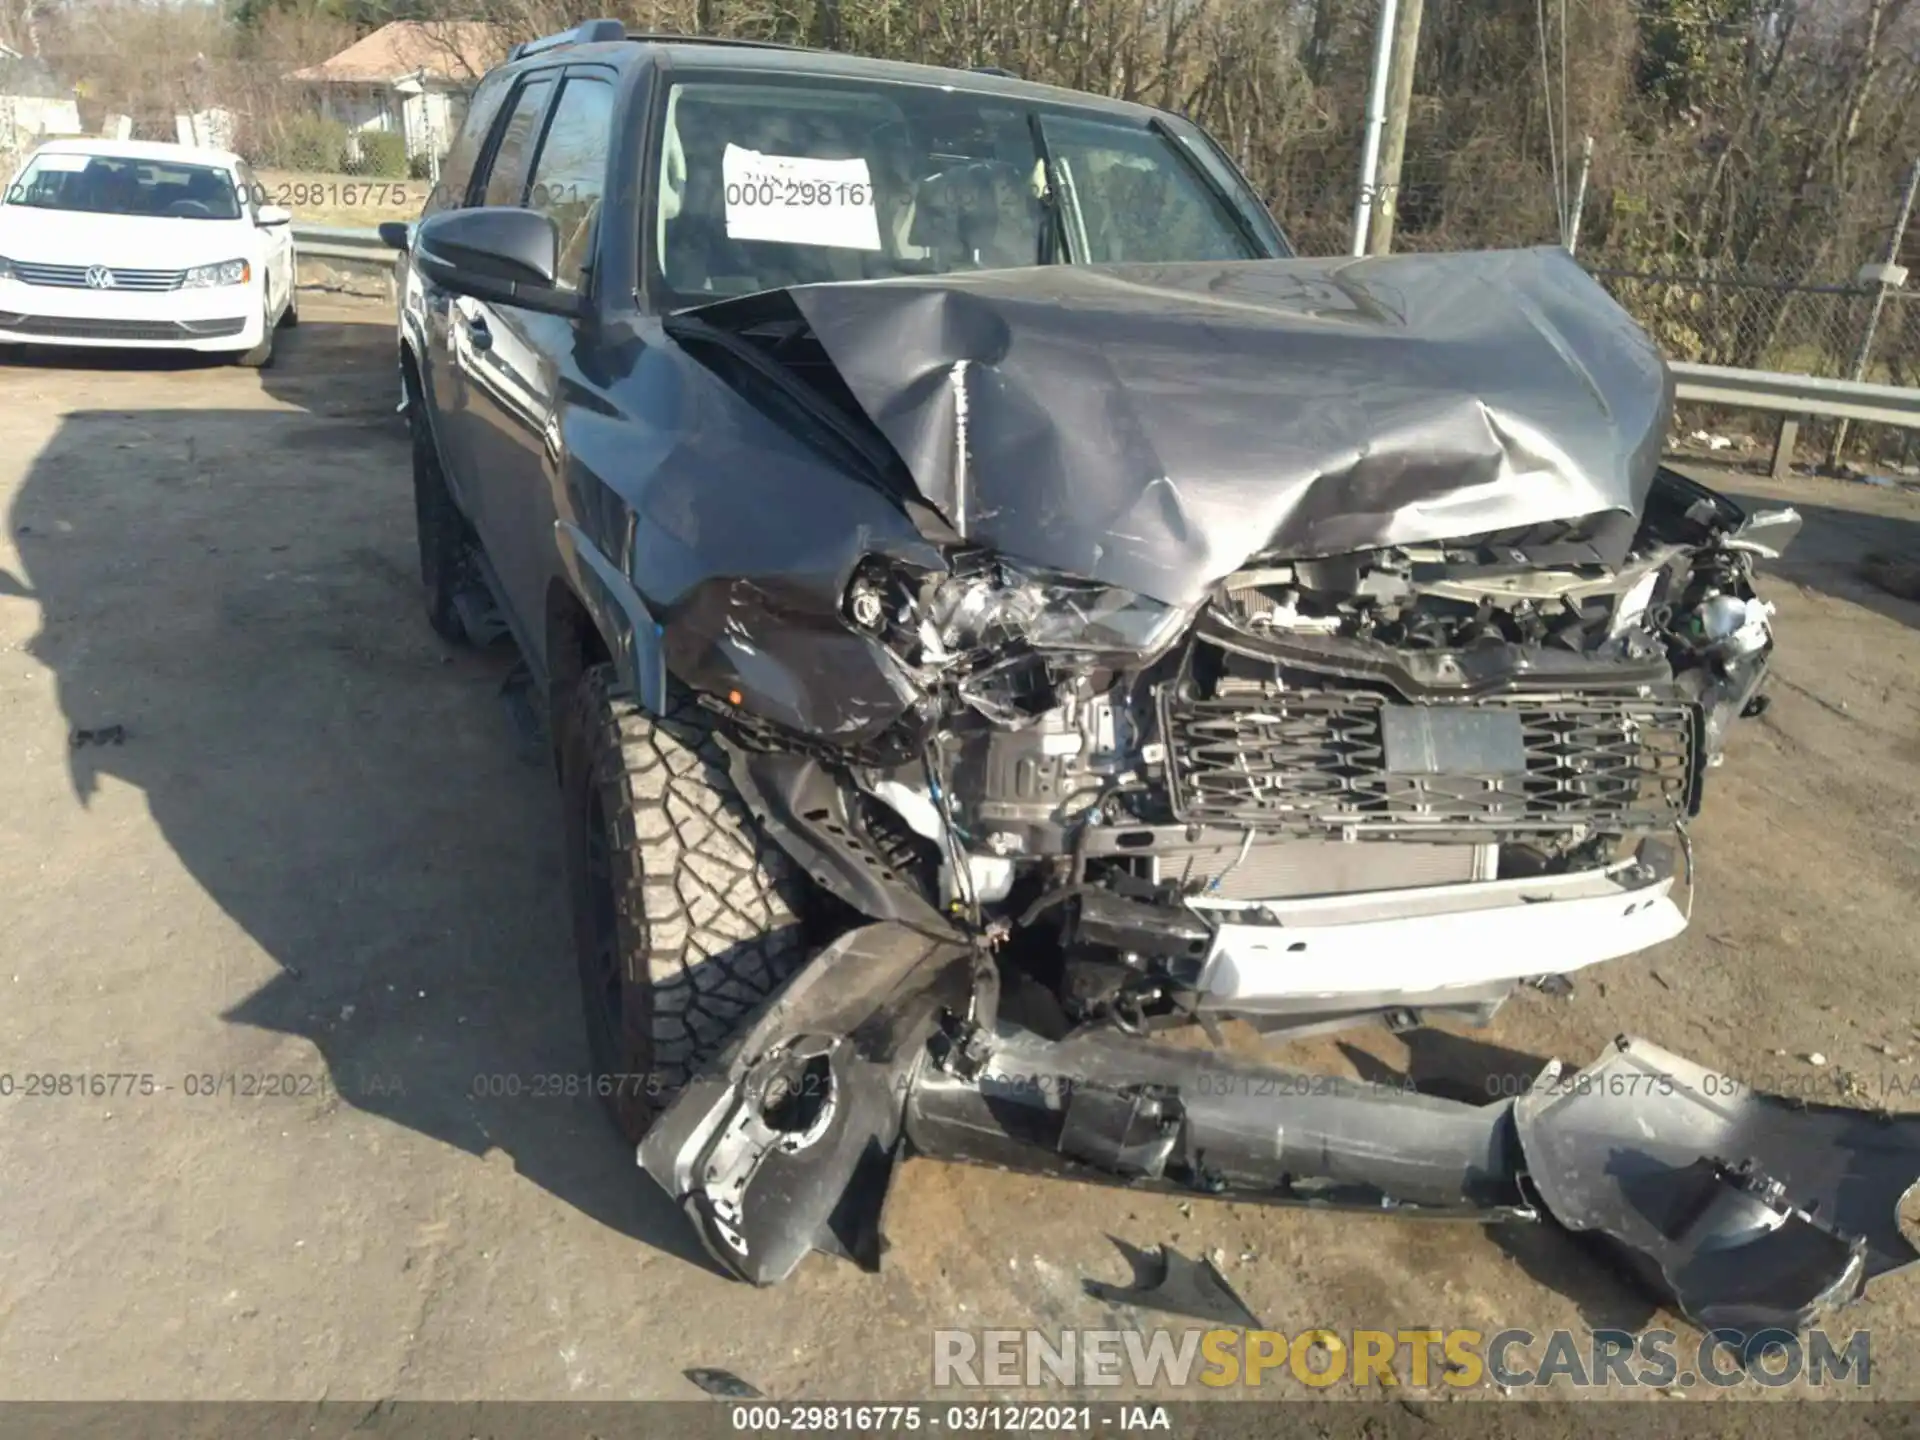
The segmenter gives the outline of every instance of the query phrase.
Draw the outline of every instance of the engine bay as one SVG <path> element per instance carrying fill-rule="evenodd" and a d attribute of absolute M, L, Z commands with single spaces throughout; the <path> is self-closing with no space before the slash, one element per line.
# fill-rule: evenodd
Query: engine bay
<path fill-rule="evenodd" d="M 1621 562 L 1602 560 L 1617 518 L 1328 558 L 1257 557 L 1192 607 L 1168 606 L 1099 584 L 1048 577 L 981 553 L 959 551 L 943 574 L 871 562 L 857 570 L 845 591 L 843 621 L 894 655 L 922 698 L 886 743 L 846 755 L 756 730 L 740 768 L 761 792 L 786 789 L 784 836 L 818 877 L 821 856 L 856 850 L 866 858 L 840 896 L 865 914 L 973 935 L 1000 949 L 1066 957 L 1041 967 L 1062 1022 L 1158 1023 L 1231 1006 L 1250 992 L 1213 982 L 1229 922 L 1284 923 L 1275 907 L 1357 896 L 1477 895 L 1484 886 L 1557 884 L 1660 867 L 1648 847 L 1683 834 L 1731 719 L 1762 707 L 1771 609 L 1753 592 L 1753 562 L 1787 544 L 1799 520 L 1789 511 L 1756 516 L 1665 470 Z M 1494 992 L 1460 992 L 1452 1009 L 1481 1007 Z"/>

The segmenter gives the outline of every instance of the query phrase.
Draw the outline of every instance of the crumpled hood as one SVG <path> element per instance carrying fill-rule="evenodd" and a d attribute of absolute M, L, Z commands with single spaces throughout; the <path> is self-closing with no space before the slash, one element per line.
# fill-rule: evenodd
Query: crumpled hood
<path fill-rule="evenodd" d="M 778 294 L 806 321 L 861 408 L 898 452 L 922 494 L 966 540 L 1020 561 L 1113 584 L 1170 603 L 1188 603 L 1258 553 L 1305 558 L 1505 530 L 1611 511 L 1638 513 L 1657 465 L 1671 405 L 1671 376 L 1648 335 L 1561 249 L 1168 265 L 1058 266 L 796 288 Z M 768 314 L 768 295 L 706 305 L 693 314 L 724 329 L 745 328 Z"/>

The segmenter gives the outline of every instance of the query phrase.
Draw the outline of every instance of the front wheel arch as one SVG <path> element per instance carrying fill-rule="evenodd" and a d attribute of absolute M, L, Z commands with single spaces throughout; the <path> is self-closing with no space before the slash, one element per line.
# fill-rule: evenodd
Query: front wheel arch
<path fill-rule="evenodd" d="M 561 725 L 582 675 L 596 666 L 612 662 L 610 644 L 584 602 L 557 577 L 549 586 L 546 609 L 545 645 L 548 718 L 556 777 L 561 773 Z"/>
<path fill-rule="evenodd" d="M 583 610 L 615 670 L 622 690 L 645 712 L 659 716 L 667 706 L 669 690 L 661 624 L 655 620 L 633 580 L 579 525 L 563 519 L 555 523 L 555 535 L 565 580 L 557 582 Z M 550 593 L 549 616 L 554 609 Z"/>

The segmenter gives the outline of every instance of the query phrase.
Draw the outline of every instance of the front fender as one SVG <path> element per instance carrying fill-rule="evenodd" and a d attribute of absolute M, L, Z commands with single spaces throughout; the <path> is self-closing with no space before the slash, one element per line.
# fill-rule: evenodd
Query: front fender
<path fill-rule="evenodd" d="M 642 600 L 634 584 L 579 526 L 563 519 L 555 522 L 556 540 L 562 566 L 596 626 L 615 667 L 622 688 L 650 714 L 663 713 L 666 697 L 666 672 L 660 626 Z"/>

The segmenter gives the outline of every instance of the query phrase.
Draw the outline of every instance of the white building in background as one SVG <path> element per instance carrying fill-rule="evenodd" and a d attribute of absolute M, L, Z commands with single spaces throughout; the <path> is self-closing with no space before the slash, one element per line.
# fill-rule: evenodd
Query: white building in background
<path fill-rule="evenodd" d="M 23 150 L 48 136 L 76 136 L 82 132 L 75 89 L 58 81 L 46 63 L 0 44 L 0 154 Z"/>
<path fill-rule="evenodd" d="M 197 112 L 175 114 L 176 142 L 183 145 L 226 151 L 233 149 L 235 130 L 234 117 L 230 111 L 219 106 Z"/>
<path fill-rule="evenodd" d="M 286 78 L 317 90 L 320 113 L 358 132 L 383 131 L 403 135 L 409 158 L 444 155 L 464 115 L 465 96 L 487 70 L 504 58 L 509 45 L 500 29 L 485 23 L 396 21 L 378 29 L 324 62 L 296 71 Z"/>

